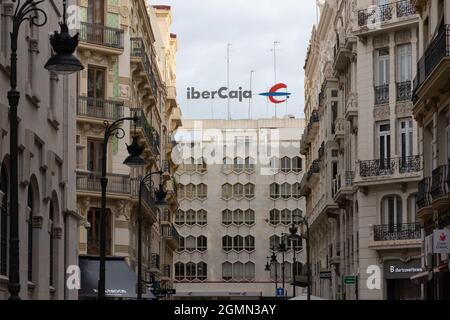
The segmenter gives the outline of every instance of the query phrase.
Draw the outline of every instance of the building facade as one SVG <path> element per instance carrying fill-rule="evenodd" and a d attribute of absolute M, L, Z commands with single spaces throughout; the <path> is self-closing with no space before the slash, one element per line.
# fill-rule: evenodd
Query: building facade
<path fill-rule="evenodd" d="M 306 174 L 302 182 L 301 191 L 306 197 L 306 212 L 312 226 L 313 294 L 330 299 L 417 299 L 421 296 L 420 286 L 409 278 L 420 270 L 421 227 L 416 218 L 416 200 L 417 186 L 422 177 L 421 168 L 422 158 L 418 145 L 418 127 L 412 116 L 412 80 L 416 72 L 414 62 L 418 53 L 417 33 L 419 17 L 410 1 L 371 1 L 324 1 L 320 6 L 321 16 L 318 24 L 313 30 L 308 57 L 305 65 L 306 119 L 308 124 L 302 139 L 301 151 L 306 157 Z"/>
<path fill-rule="evenodd" d="M 450 0 L 441 1 L 414 1 L 417 9 L 421 16 L 418 40 L 419 53 L 417 61 L 417 74 L 414 84 L 414 94 L 413 98 L 414 106 L 413 113 L 421 129 L 420 145 L 424 158 L 423 179 L 419 184 L 418 203 L 418 216 L 424 225 L 425 235 L 425 241 L 422 252 L 424 273 L 418 278 L 424 286 L 423 298 L 429 300 L 450 299 L 449 251 L 438 253 L 433 250 L 433 233 L 442 234 L 442 230 L 450 229 L 449 195 L 450 191 L 450 123 L 448 77 L 450 70 Z"/>
<path fill-rule="evenodd" d="M 303 172 L 303 160 L 298 154 L 300 135 L 299 128 L 305 127 L 302 119 L 285 118 L 281 119 L 239 120 L 184 120 L 182 128 L 177 131 L 177 150 L 175 160 L 180 165 L 177 172 L 178 194 L 180 208 L 176 215 L 175 222 L 181 237 L 174 263 L 177 299 L 249 299 L 274 298 L 277 288 L 286 288 L 288 297 L 292 297 L 291 274 L 300 274 L 300 266 L 304 259 L 304 252 L 299 244 L 287 242 L 287 252 L 283 255 L 277 251 L 293 220 L 304 213 L 304 202 L 298 192 Z M 269 259 L 274 252 L 277 256 L 278 265 Z M 301 288 L 297 288 L 297 294 L 301 294 Z"/>
<path fill-rule="evenodd" d="M 52 54 L 48 35 L 59 29 L 58 23 L 61 19 L 62 13 L 61 8 L 46 1 L 39 6 L 47 13 L 48 21 L 42 28 L 24 23 L 21 28 L 18 40 L 18 91 L 22 93 L 18 108 L 19 126 L 18 136 L 19 160 L 19 247 L 21 298 L 41 300 L 60 299 L 77 299 L 77 291 L 68 289 L 65 284 L 67 267 L 78 264 L 77 248 L 78 244 L 78 225 L 80 218 L 76 211 L 75 178 L 73 171 L 75 167 L 75 151 L 72 147 L 75 143 L 75 119 L 76 87 L 76 76 L 59 76 L 51 73 L 44 69 L 45 64 Z M 6 94 L 10 87 L 10 33 L 12 29 L 12 19 L 17 4 L 11 1 L 0 1 L 0 164 L 1 168 L 0 185 L 0 300 L 8 299 L 10 229 L 9 200 L 11 193 L 9 186 L 10 124 L 8 119 L 9 106 Z M 41 15 L 38 19 L 42 23 L 44 19 Z"/>
<path fill-rule="evenodd" d="M 80 1 L 80 43 L 78 54 L 86 68 L 78 77 L 76 156 L 77 162 L 76 182 L 78 211 L 87 223 L 88 228 L 80 227 L 79 248 L 80 259 L 95 259 L 99 254 L 100 203 L 101 197 L 100 178 L 105 121 L 111 123 L 121 118 L 137 116 L 138 122 L 127 121 L 122 124 L 123 140 L 112 137 L 107 147 L 108 153 L 107 169 L 109 182 L 107 192 L 107 257 L 122 258 L 134 271 L 137 267 L 137 226 L 139 183 L 141 178 L 147 174 L 163 171 L 164 175 L 154 174 L 151 185 L 144 186 L 142 192 L 144 217 L 143 230 L 143 280 L 155 288 L 173 289 L 172 255 L 178 244 L 177 234 L 172 222 L 172 214 L 178 207 L 171 173 L 175 168 L 171 161 L 171 134 L 181 123 L 181 113 L 176 100 L 176 60 L 177 42 L 176 35 L 170 33 L 171 17 L 170 6 L 150 6 L 143 0 L 99 1 Z M 128 155 L 127 146 L 134 136 L 138 136 L 144 150 L 145 169 L 131 169 L 122 163 Z M 161 180 L 168 192 L 168 209 L 161 213 L 155 206 L 154 188 L 158 186 Z M 82 292 L 87 299 L 94 292 Z M 133 297 L 137 293 L 127 293 Z"/>

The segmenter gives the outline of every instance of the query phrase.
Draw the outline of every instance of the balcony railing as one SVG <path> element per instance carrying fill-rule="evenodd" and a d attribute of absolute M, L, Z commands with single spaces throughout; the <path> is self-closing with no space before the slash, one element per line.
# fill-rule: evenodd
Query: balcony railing
<path fill-rule="evenodd" d="M 398 102 L 405 101 L 410 101 L 412 96 L 412 85 L 411 81 L 406 81 L 404 82 L 399 82 L 396 84 L 397 90 L 397 100 Z"/>
<path fill-rule="evenodd" d="M 137 115 L 139 119 L 136 125 L 138 127 L 142 129 L 144 133 L 146 138 L 151 146 L 155 148 L 155 150 L 159 155 L 160 147 L 160 137 L 158 133 L 152 127 L 143 113 L 142 109 L 138 108 L 131 108 L 130 111 L 132 115 Z"/>
<path fill-rule="evenodd" d="M 403 224 L 376 225 L 374 227 L 374 241 L 389 241 L 408 240 L 421 239 L 421 225 L 418 223 L 405 223 Z"/>
<path fill-rule="evenodd" d="M 427 177 L 418 183 L 418 191 L 417 198 L 416 202 L 419 209 L 421 209 L 430 206 L 432 197 L 431 196 L 431 177 Z"/>
<path fill-rule="evenodd" d="M 414 81 L 414 91 L 416 91 L 422 84 L 431 74 L 444 57 L 450 57 L 450 25 L 442 25 L 437 36 L 435 38 L 429 45 L 424 54 L 417 64 L 417 75 Z"/>
<path fill-rule="evenodd" d="M 354 171 L 345 171 L 344 176 L 340 175 L 339 173 L 333 181 L 333 187 L 332 192 L 333 198 L 341 189 L 345 188 L 349 188 L 353 186 L 354 175 Z"/>
<path fill-rule="evenodd" d="M 83 96 L 78 96 L 77 113 L 78 116 L 82 116 L 96 118 L 106 120 L 116 120 L 123 117 L 124 111 L 123 103 L 118 101 L 99 99 Z"/>
<path fill-rule="evenodd" d="M 400 18 L 410 16 L 416 13 L 416 9 L 410 0 L 404 0 L 393 3 L 390 3 L 382 5 L 374 5 L 369 8 L 358 11 L 358 25 L 361 27 L 369 25 L 374 25 L 389 21 L 394 19 L 394 17 Z"/>
<path fill-rule="evenodd" d="M 137 57 L 141 58 L 143 65 L 152 89 L 154 95 L 158 94 L 157 93 L 157 82 L 153 67 L 155 64 L 153 60 L 149 58 L 145 48 L 144 41 L 140 38 L 131 38 L 131 57 Z"/>
<path fill-rule="evenodd" d="M 119 49 L 124 49 L 124 30 L 120 29 L 113 28 L 102 25 L 85 22 L 81 22 L 80 27 L 80 41 L 99 45 Z"/>
<path fill-rule="evenodd" d="M 317 160 L 314 160 L 309 169 L 307 173 L 307 179 L 309 180 L 313 175 L 320 172 L 320 161 L 316 159 Z"/>
<path fill-rule="evenodd" d="M 389 103 L 389 84 L 383 84 L 385 85 L 375 86 L 374 90 L 375 96 L 375 104 L 377 105 Z"/>
<path fill-rule="evenodd" d="M 443 165 L 433 170 L 432 175 L 431 195 L 433 200 L 435 200 L 443 196 L 447 195 L 448 189 L 448 178 L 449 172 L 448 167 L 447 165 Z"/>
<path fill-rule="evenodd" d="M 101 181 L 100 183 L 101 175 L 98 173 L 85 173 L 77 172 L 76 185 L 78 191 L 101 192 Z M 112 193 L 130 195 L 131 193 L 131 181 L 130 176 L 126 175 L 108 174 L 107 177 L 108 181 L 107 190 L 108 193 Z"/>
<path fill-rule="evenodd" d="M 421 171 L 422 165 L 420 156 L 412 156 L 408 157 L 395 158 L 383 159 L 378 159 L 374 160 L 360 161 L 360 176 L 364 178 L 371 177 L 384 176 L 388 176 L 393 175 L 397 172 L 398 174 L 417 173 Z"/>

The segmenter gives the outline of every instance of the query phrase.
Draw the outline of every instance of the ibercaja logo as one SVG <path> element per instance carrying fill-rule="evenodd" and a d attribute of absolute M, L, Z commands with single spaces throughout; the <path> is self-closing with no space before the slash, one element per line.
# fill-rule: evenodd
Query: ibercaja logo
<path fill-rule="evenodd" d="M 187 100 L 212 99 L 223 99 L 221 100 L 230 99 L 235 99 L 241 102 L 245 99 L 249 99 L 253 98 L 253 94 L 252 90 L 243 90 L 243 87 L 239 87 L 238 90 L 231 90 L 227 87 L 222 87 L 217 90 L 209 91 L 199 91 L 194 87 L 188 87 L 187 90 Z M 269 89 L 268 92 L 264 92 L 259 94 L 261 96 L 268 97 L 269 101 L 275 104 L 285 103 L 292 93 L 287 92 L 287 85 L 284 83 L 278 83 Z M 284 89 L 286 90 L 286 92 L 280 91 Z"/>

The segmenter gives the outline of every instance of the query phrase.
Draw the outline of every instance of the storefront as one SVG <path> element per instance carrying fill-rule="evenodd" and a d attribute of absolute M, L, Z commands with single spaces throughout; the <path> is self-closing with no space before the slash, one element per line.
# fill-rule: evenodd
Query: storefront
<path fill-rule="evenodd" d="M 388 300 L 421 300 L 421 286 L 415 281 L 411 280 L 411 277 L 422 272 L 421 262 L 419 259 L 415 259 L 408 262 L 404 262 L 399 260 L 393 260 L 385 262 L 384 267 L 385 289 L 386 287 L 385 295 Z"/>

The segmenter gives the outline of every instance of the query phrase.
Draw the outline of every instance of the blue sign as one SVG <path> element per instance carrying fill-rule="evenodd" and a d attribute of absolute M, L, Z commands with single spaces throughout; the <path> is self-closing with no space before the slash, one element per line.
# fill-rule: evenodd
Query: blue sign
<path fill-rule="evenodd" d="M 282 288 L 277 288 L 276 291 L 276 296 L 279 297 L 283 297 L 285 296 L 284 291 L 284 289 Z"/>

